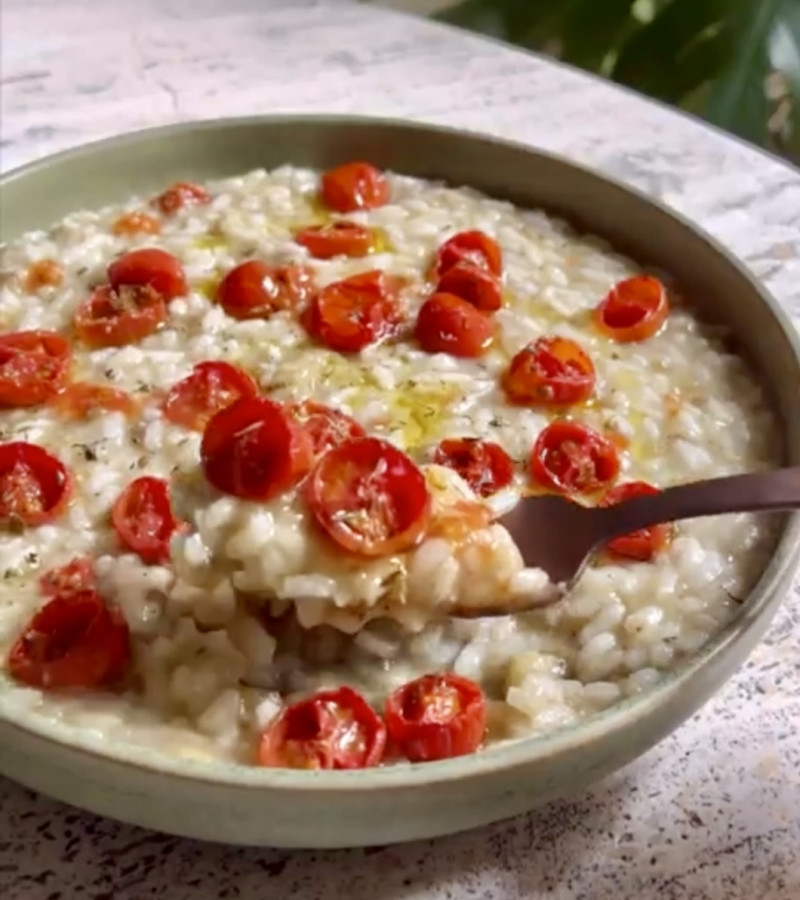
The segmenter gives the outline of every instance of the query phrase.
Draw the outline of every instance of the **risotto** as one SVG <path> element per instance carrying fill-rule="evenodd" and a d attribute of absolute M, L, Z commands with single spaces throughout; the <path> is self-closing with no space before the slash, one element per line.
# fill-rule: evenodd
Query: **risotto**
<path fill-rule="evenodd" d="M 613 540 L 566 598 L 526 613 L 466 620 L 451 615 L 457 606 L 550 601 L 553 589 L 543 572 L 529 569 L 497 517 L 523 494 L 554 490 L 582 503 L 611 503 L 678 483 L 774 466 L 779 456 L 776 422 L 748 365 L 726 348 L 724 330 L 701 323 L 675 285 L 553 217 L 457 189 L 352 163 L 323 174 L 289 166 L 202 185 L 178 183 L 155 198 L 137 197 L 118 207 L 74 213 L 49 230 L 33 232 L 3 247 L 0 269 L 0 648 L 6 675 L 0 686 L 0 711 L 13 717 L 23 710 L 102 735 L 110 743 L 142 743 L 171 755 L 281 766 L 347 768 L 464 754 L 495 742 L 563 728 L 653 685 L 724 626 L 759 573 L 772 546 L 768 523 L 743 514 L 663 526 Z"/>

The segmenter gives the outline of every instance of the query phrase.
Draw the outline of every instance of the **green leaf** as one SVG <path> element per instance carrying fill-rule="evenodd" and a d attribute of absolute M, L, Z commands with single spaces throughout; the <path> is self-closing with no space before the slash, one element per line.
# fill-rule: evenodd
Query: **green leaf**
<path fill-rule="evenodd" d="M 433 18 L 443 22 L 497 37 L 507 38 L 505 17 L 501 10 L 483 0 L 463 0 L 463 1 L 436 14 Z"/>
<path fill-rule="evenodd" d="M 632 15 L 632 10 L 635 0 L 579 0 L 570 6 L 564 18 L 561 36 L 562 48 L 562 58 L 566 61 L 590 70 L 600 70 L 604 61 L 620 40 L 636 23 Z"/>
<path fill-rule="evenodd" d="M 664 83 L 676 73 L 678 55 L 707 30 L 720 23 L 729 12 L 732 4 L 744 0 L 674 0 L 661 8 L 650 22 L 634 33 L 622 47 L 611 74 L 613 79 L 636 89 L 650 93 L 656 85 Z"/>
<path fill-rule="evenodd" d="M 768 122 L 770 114 L 770 104 L 766 94 L 766 80 L 770 70 L 769 53 L 769 40 L 782 0 L 755 0 L 755 2 L 739 2 L 733 20 L 735 30 L 734 57 L 716 81 L 709 95 L 705 112 L 706 118 L 715 124 L 763 146 L 769 142 Z"/>

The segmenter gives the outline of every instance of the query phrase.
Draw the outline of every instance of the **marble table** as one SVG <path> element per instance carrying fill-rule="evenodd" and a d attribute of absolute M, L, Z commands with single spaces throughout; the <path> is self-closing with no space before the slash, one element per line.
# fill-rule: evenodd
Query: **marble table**
<path fill-rule="evenodd" d="M 643 189 L 697 220 L 741 256 L 790 310 L 800 315 L 800 172 L 683 115 L 549 61 L 416 18 L 341 0 L 5 0 L 2 10 L 0 164 L 6 169 L 62 148 L 114 133 L 178 120 L 281 111 L 356 111 L 458 125 L 529 142 L 599 168 Z M 313 853 L 228 848 L 166 837 L 84 814 L 0 781 L 0 896 L 5 900 L 205 900 L 273 898 L 303 900 L 442 900 L 446 898 L 592 900 L 658 897 L 662 900 L 789 900 L 800 897 L 800 583 L 761 645 L 727 687 L 684 727 L 633 765 L 588 793 L 525 817 L 439 841 L 360 851 Z"/>

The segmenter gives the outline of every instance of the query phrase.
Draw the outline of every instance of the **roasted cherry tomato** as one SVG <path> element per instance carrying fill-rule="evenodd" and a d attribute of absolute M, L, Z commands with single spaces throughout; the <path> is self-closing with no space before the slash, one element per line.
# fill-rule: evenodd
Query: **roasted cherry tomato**
<path fill-rule="evenodd" d="M 279 311 L 295 309 L 307 300 L 313 290 L 313 272 L 309 268 L 297 266 L 274 267 L 257 260 L 250 260 L 230 270 L 217 287 L 216 300 L 230 316 L 238 319 L 267 318 Z"/>
<path fill-rule="evenodd" d="M 506 395 L 511 402 L 522 405 L 541 406 L 565 406 L 586 401 L 593 394 L 595 383 L 595 371 L 592 361 L 582 348 L 573 340 L 561 337 L 543 337 L 529 344 L 514 356 L 503 380 Z"/>
<path fill-rule="evenodd" d="M 176 182 L 153 201 L 165 215 L 170 215 L 185 207 L 208 204 L 211 200 L 211 196 L 204 188 L 196 184 L 188 182 Z"/>
<path fill-rule="evenodd" d="M 665 523 L 638 530 L 615 538 L 606 545 L 606 551 L 613 557 L 643 561 L 650 561 L 670 543 L 672 532 L 671 526 Z M 621 484 L 610 490 L 600 501 L 600 506 L 612 506 L 638 496 L 654 495 L 660 493 L 658 489 L 647 483 L 639 481 Z"/>
<path fill-rule="evenodd" d="M 402 552 L 414 546 L 423 536 L 430 515 L 430 500 L 424 476 L 412 460 L 392 445 L 376 438 L 365 437 L 347 441 L 330 450 L 322 456 L 306 482 L 306 495 L 313 514 L 321 527 L 333 540 L 348 551 L 365 556 L 386 556 Z"/>
<path fill-rule="evenodd" d="M 74 320 L 75 329 L 80 338 L 91 347 L 121 346 L 137 342 L 155 332 L 166 319 L 166 307 L 162 296 L 150 286 L 123 286 L 116 292 L 107 284 L 94 290 L 93 295 L 76 309 Z"/>
<path fill-rule="evenodd" d="M 266 502 L 292 487 L 307 473 L 313 459 L 312 440 L 303 428 L 295 422 L 285 406 L 263 397 L 244 397 L 217 413 L 209 422 L 204 432 L 201 448 L 202 465 L 207 480 L 221 492 L 249 500 Z"/>
<path fill-rule="evenodd" d="M 258 386 L 252 377 L 240 368 L 223 361 L 207 361 L 195 365 L 191 374 L 173 386 L 166 397 L 163 407 L 164 415 L 170 422 L 201 432 L 215 414 L 243 397 L 255 396 L 258 392 Z"/>
<path fill-rule="evenodd" d="M 51 569 L 43 574 L 39 580 L 39 588 L 46 597 L 65 596 L 72 595 L 96 588 L 96 575 L 93 562 L 89 557 L 76 557 L 65 565 Z"/>
<path fill-rule="evenodd" d="M 145 563 L 153 565 L 167 562 L 169 558 L 169 542 L 175 532 L 183 529 L 184 525 L 174 517 L 170 503 L 167 480 L 150 476 L 142 476 L 129 483 L 116 500 L 111 511 L 112 522 L 122 544 L 128 549 L 138 554 Z"/>
<path fill-rule="evenodd" d="M 483 232 L 475 230 L 457 233 L 441 245 L 437 253 L 433 273 L 435 278 L 440 278 L 451 268 L 461 262 L 468 262 L 481 268 L 499 278 L 502 273 L 502 252 L 497 242 Z"/>
<path fill-rule="evenodd" d="M 141 287 L 148 286 L 155 290 L 166 301 L 187 293 L 188 287 L 183 267 L 178 259 L 166 251 L 156 248 L 144 248 L 129 252 L 120 257 L 109 266 L 107 274 L 111 288 L 118 291 L 127 286 Z"/>
<path fill-rule="evenodd" d="M 385 205 L 389 199 L 389 186 L 382 172 L 370 164 L 362 162 L 351 162 L 327 171 L 322 177 L 321 196 L 326 205 L 334 211 L 345 213 L 365 209 L 372 209 Z"/>
<path fill-rule="evenodd" d="M 314 258 L 327 259 L 337 256 L 362 257 L 370 253 L 373 247 L 374 237 L 370 229 L 352 222 L 344 221 L 337 221 L 324 225 L 311 226 L 296 233 L 295 240 L 307 249 Z"/>
<path fill-rule="evenodd" d="M 514 471 L 513 462 L 504 449 L 496 443 L 475 438 L 444 439 L 435 450 L 433 461 L 456 471 L 479 496 L 487 497 L 511 483 Z"/>
<path fill-rule="evenodd" d="M 310 400 L 288 404 L 287 410 L 294 420 L 306 431 L 312 442 L 314 455 L 318 456 L 348 440 L 366 436 L 365 432 L 359 423 L 341 411 Z"/>
<path fill-rule="evenodd" d="M 67 341 L 55 332 L 43 331 L 23 331 L 0 336 L 0 408 L 33 406 L 43 403 L 56 393 L 66 381 L 71 357 L 70 347 Z"/>
<path fill-rule="evenodd" d="M 126 392 L 106 385 L 87 382 L 75 382 L 68 385 L 52 398 L 51 405 L 63 418 L 70 420 L 78 420 L 87 418 L 94 413 L 113 412 L 121 412 L 127 417 L 133 417 L 139 410 L 139 405 L 135 398 Z"/>
<path fill-rule="evenodd" d="M 462 261 L 448 268 L 438 281 L 436 292 L 455 295 L 467 301 L 480 310 L 488 312 L 499 310 L 502 305 L 502 288 L 499 278 L 480 266 L 468 261 Z"/>
<path fill-rule="evenodd" d="M 113 683 L 121 677 L 130 655 L 129 627 L 118 610 L 109 608 L 96 590 L 85 590 L 54 597 L 33 617 L 11 649 L 8 661 L 9 674 L 18 682 L 45 689 L 96 687 Z"/>
<path fill-rule="evenodd" d="M 114 221 L 111 227 L 112 233 L 117 236 L 131 236 L 141 234 L 158 234 L 161 229 L 161 223 L 156 217 L 142 211 L 132 211 L 122 215 Z"/>
<path fill-rule="evenodd" d="M 261 766 L 309 769 L 358 769 L 378 765 L 383 758 L 386 742 L 386 726 L 380 717 L 360 694 L 351 688 L 344 686 L 334 690 L 324 691 L 287 707 L 266 729 L 261 736 L 258 749 L 258 760 Z"/>
<path fill-rule="evenodd" d="M 566 494 L 592 494 L 609 486 L 618 475 L 620 464 L 616 447 L 610 440 L 588 427 L 568 420 L 559 420 L 549 424 L 539 435 L 533 447 L 530 463 L 533 479 L 541 485 Z"/>
<path fill-rule="evenodd" d="M 600 330 L 618 342 L 637 342 L 645 340 L 656 334 L 662 327 L 669 313 L 669 303 L 667 290 L 659 280 L 651 276 L 637 276 L 619 282 L 594 311 L 595 322 Z"/>
<path fill-rule="evenodd" d="M 63 282 L 64 271 L 61 265 L 54 260 L 45 258 L 31 264 L 26 273 L 24 281 L 25 289 L 30 293 L 34 293 L 43 287 L 57 287 Z"/>
<path fill-rule="evenodd" d="M 72 480 L 68 470 L 60 460 L 38 445 L 24 442 L 0 443 L 0 525 L 18 522 L 28 526 L 37 526 L 55 519 L 66 507 L 72 493 Z"/>
<path fill-rule="evenodd" d="M 424 350 L 431 353 L 448 353 L 454 356 L 468 358 L 481 356 L 492 342 L 495 329 L 494 321 L 467 301 L 450 294 L 436 293 L 427 299 L 419 311 L 415 331 L 416 339 Z"/>
<path fill-rule="evenodd" d="M 487 708 L 485 695 L 477 684 L 463 677 L 450 673 L 426 675 L 399 688 L 390 695 L 386 703 L 385 718 L 391 743 L 411 762 L 434 761 L 472 753 L 480 747 L 485 737 L 487 721 Z"/>
<path fill-rule="evenodd" d="M 343 352 L 357 352 L 370 344 L 390 335 L 395 329 L 400 319 L 400 311 L 397 301 L 395 281 L 379 270 L 371 270 L 326 286 L 315 296 L 304 317 L 307 329 L 311 335 L 330 348 Z"/>

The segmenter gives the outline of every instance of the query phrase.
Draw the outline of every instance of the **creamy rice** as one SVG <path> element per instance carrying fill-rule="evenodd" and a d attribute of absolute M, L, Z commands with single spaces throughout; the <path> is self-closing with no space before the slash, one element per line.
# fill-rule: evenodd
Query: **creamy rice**
<path fill-rule="evenodd" d="M 76 499 L 59 521 L 0 538 L 0 653 L 4 655 L 42 600 L 35 585 L 39 574 L 82 553 L 95 557 L 102 594 L 120 605 L 133 634 L 133 677 L 124 693 L 49 694 L 5 682 L 0 689 L 0 709 L 13 713 L 24 709 L 100 732 L 110 740 L 148 743 L 176 755 L 250 760 L 255 735 L 288 699 L 321 686 L 351 683 L 377 702 L 392 688 L 424 672 L 450 668 L 481 683 L 490 699 L 490 737 L 495 740 L 560 729 L 652 685 L 724 626 L 762 567 L 772 543 L 767 524 L 746 515 L 681 523 L 669 548 L 651 562 L 591 566 L 569 598 L 542 611 L 490 620 L 450 621 L 438 613 L 450 601 L 542 592 L 541 574 L 525 569 L 516 548 L 499 525 L 462 547 L 434 537 L 402 557 L 352 562 L 315 531 L 295 491 L 268 504 L 250 503 L 215 493 L 198 473 L 200 435 L 166 421 L 155 403 L 132 423 L 116 412 L 65 423 L 46 408 L 0 411 L 0 441 L 28 440 L 56 453 L 76 474 Z M 164 328 L 132 347 L 74 350 L 74 377 L 108 383 L 142 397 L 168 389 L 204 359 L 228 360 L 252 372 L 265 392 L 280 400 L 312 399 L 338 407 L 424 464 L 442 437 L 475 435 L 499 442 L 517 463 L 516 487 L 524 483 L 531 444 L 552 415 L 507 404 L 498 384 L 512 355 L 544 333 L 574 338 L 589 352 L 597 370 L 596 400 L 580 410 L 580 421 L 625 440 L 620 480 L 645 480 L 659 487 L 776 464 L 776 425 L 760 387 L 742 360 L 725 349 L 722 331 L 703 325 L 675 294 L 667 328 L 642 344 L 618 345 L 589 328 L 589 312 L 616 282 L 641 270 L 601 241 L 577 234 L 561 221 L 461 190 L 390 174 L 391 203 L 347 218 L 382 230 L 384 249 L 364 259 L 315 260 L 291 238 L 292 230 L 326 218 L 316 202 L 317 172 L 287 167 L 210 184 L 213 201 L 166 218 L 159 236 L 116 237 L 110 227 L 122 212 L 146 205 L 142 197 L 99 212 L 77 212 L 49 231 L 30 232 L 1 251 L 0 333 L 31 329 L 69 330 L 73 313 L 116 255 L 137 247 L 160 246 L 182 260 L 192 291 L 172 302 Z M 477 361 L 425 353 L 412 342 L 374 345 L 351 357 L 318 347 L 286 312 L 265 320 L 236 321 L 210 300 L 222 275 L 245 258 L 311 265 L 320 285 L 375 267 L 409 279 L 401 297 L 411 319 L 431 289 L 422 278 L 433 252 L 451 233 L 481 228 L 503 246 L 505 300 L 496 345 Z M 174 506 L 193 528 L 173 541 L 170 565 L 148 567 L 136 555 L 121 552 L 109 520 L 109 508 L 127 482 L 143 473 L 171 479 Z M 20 278 L 32 261 L 57 259 L 67 271 L 63 284 L 27 294 Z M 450 470 L 427 466 L 428 483 L 439 503 L 472 493 Z"/>

